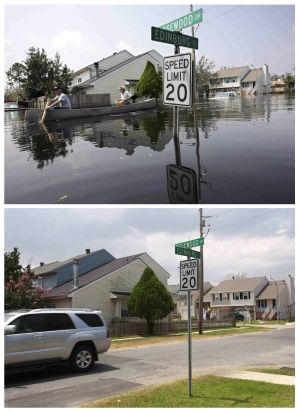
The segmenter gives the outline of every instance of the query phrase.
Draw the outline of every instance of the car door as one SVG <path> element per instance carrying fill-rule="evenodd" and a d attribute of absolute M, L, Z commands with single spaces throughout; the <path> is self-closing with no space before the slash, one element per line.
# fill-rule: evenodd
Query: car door
<path fill-rule="evenodd" d="M 44 318 L 42 314 L 24 314 L 13 320 L 9 325 L 15 325 L 16 329 L 15 333 L 10 335 L 5 335 L 5 364 L 8 365 L 23 363 L 29 363 L 38 361 L 43 359 L 44 355 L 45 346 L 43 334 L 44 332 Z"/>
<path fill-rule="evenodd" d="M 70 345 L 73 340 L 74 333 L 77 331 L 71 319 L 68 314 L 64 313 L 45 313 L 45 326 L 46 330 L 45 335 L 45 358 L 49 360 L 55 360 L 66 359 L 69 355 L 71 350 Z"/>

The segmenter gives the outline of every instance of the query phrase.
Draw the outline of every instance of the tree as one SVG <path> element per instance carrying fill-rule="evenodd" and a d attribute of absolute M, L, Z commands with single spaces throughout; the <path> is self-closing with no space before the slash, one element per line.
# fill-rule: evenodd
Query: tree
<path fill-rule="evenodd" d="M 157 277 L 151 268 L 146 267 L 140 279 L 129 296 L 128 305 L 129 314 L 146 320 L 147 324 L 148 334 L 153 335 L 154 324 L 156 320 L 162 319 L 168 315 L 174 308 L 174 304 L 171 295 L 167 290 L 163 284 Z"/>
<path fill-rule="evenodd" d="M 59 84 L 64 92 L 68 93 L 68 84 L 72 78 L 72 71 L 65 65 L 63 65 L 60 59 L 60 55 L 56 52 L 54 59 L 48 57 L 44 49 L 29 47 L 25 61 L 21 63 L 14 63 L 6 73 L 8 80 L 8 85 L 11 87 L 17 83 L 21 87 L 23 88 L 27 98 L 35 98 L 46 95 L 51 93 L 54 87 Z"/>
<path fill-rule="evenodd" d="M 14 248 L 12 252 L 8 253 L 5 253 L 5 309 L 9 310 L 37 308 L 42 306 L 45 292 L 41 287 L 34 285 L 34 275 L 29 265 L 25 268 L 20 264 L 20 253 L 18 248 Z"/>
<path fill-rule="evenodd" d="M 202 56 L 198 62 L 196 66 L 196 87 L 198 94 L 208 93 L 209 91 L 209 81 L 213 76 L 214 78 L 214 74 L 213 72 L 215 67 L 215 63 L 211 61 L 210 61 L 204 56 Z"/>
<path fill-rule="evenodd" d="M 284 77 L 284 81 L 286 85 L 287 92 L 290 94 L 294 91 L 295 87 L 295 77 L 294 75 L 290 73 L 286 73 Z"/>
<path fill-rule="evenodd" d="M 143 73 L 140 79 L 137 84 L 136 92 L 140 96 L 152 98 L 157 98 L 161 95 L 162 91 L 162 77 L 157 72 L 153 64 L 148 60 Z"/>
<path fill-rule="evenodd" d="M 26 68 L 24 64 L 20 63 L 14 63 L 9 69 L 6 73 L 8 81 L 7 83 L 8 83 L 9 88 L 13 88 L 17 86 L 20 90 L 20 88 L 26 79 Z"/>
<path fill-rule="evenodd" d="M 6 253 L 4 255 L 5 275 L 5 282 L 6 282 L 11 278 L 15 281 L 18 279 L 21 274 L 22 269 L 22 265 L 20 265 L 20 253 L 18 249 L 19 248 L 14 247 L 12 252 Z"/>

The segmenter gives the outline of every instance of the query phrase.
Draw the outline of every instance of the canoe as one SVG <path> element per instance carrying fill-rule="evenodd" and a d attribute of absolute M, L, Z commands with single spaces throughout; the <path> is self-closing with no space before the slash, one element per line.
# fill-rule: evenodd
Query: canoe
<path fill-rule="evenodd" d="M 156 106 L 156 99 L 154 98 L 139 102 L 125 105 L 123 106 L 110 106 L 91 108 L 69 109 L 48 110 L 45 121 L 52 121 L 83 118 L 90 117 L 95 117 L 105 115 L 114 114 L 118 114 L 155 108 Z M 39 119 L 41 119 L 43 113 L 43 109 L 28 109 L 25 113 L 25 119 L 29 122 L 38 122 Z"/>

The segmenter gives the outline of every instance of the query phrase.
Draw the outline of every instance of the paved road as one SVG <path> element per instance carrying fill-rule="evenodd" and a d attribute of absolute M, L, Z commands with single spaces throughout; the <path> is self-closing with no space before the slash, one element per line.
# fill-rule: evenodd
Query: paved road
<path fill-rule="evenodd" d="M 6 377 L 5 390 L 5 407 L 73 407 L 85 402 L 110 396 L 149 384 L 157 384 L 188 377 L 188 364 L 187 343 L 172 344 L 155 346 L 145 348 L 111 351 L 101 356 L 101 360 L 97 363 L 94 372 L 82 375 L 74 374 L 62 367 L 49 368 L 44 370 L 11 375 Z M 225 337 L 193 342 L 193 376 L 225 372 L 246 367 L 272 366 L 279 367 L 294 367 L 295 336 L 293 327 L 285 327 L 277 330 Z"/>

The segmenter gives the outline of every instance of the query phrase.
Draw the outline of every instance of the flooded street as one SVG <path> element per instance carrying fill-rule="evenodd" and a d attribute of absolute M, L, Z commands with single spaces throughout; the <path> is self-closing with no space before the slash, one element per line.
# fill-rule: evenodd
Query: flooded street
<path fill-rule="evenodd" d="M 295 100 L 281 94 L 255 97 L 204 101 L 197 104 L 197 112 L 200 142 L 195 138 L 193 111 L 186 109 L 179 110 L 179 142 L 173 141 L 173 117 L 171 108 L 160 106 L 154 110 L 101 117 L 47 124 L 44 129 L 36 125 L 29 125 L 23 119 L 23 114 L 19 112 L 5 112 L 5 202 L 9 204 L 67 204 L 145 204 L 187 202 L 192 198 L 195 203 L 280 204 L 294 203 L 295 166 L 294 161 L 295 131 Z M 171 188 L 178 183 L 171 175 L 167 178 L 167 166 L 179 164 L 185 168 L 193 169 L 196 182 L 192 197 L 173 196 Z"/>

